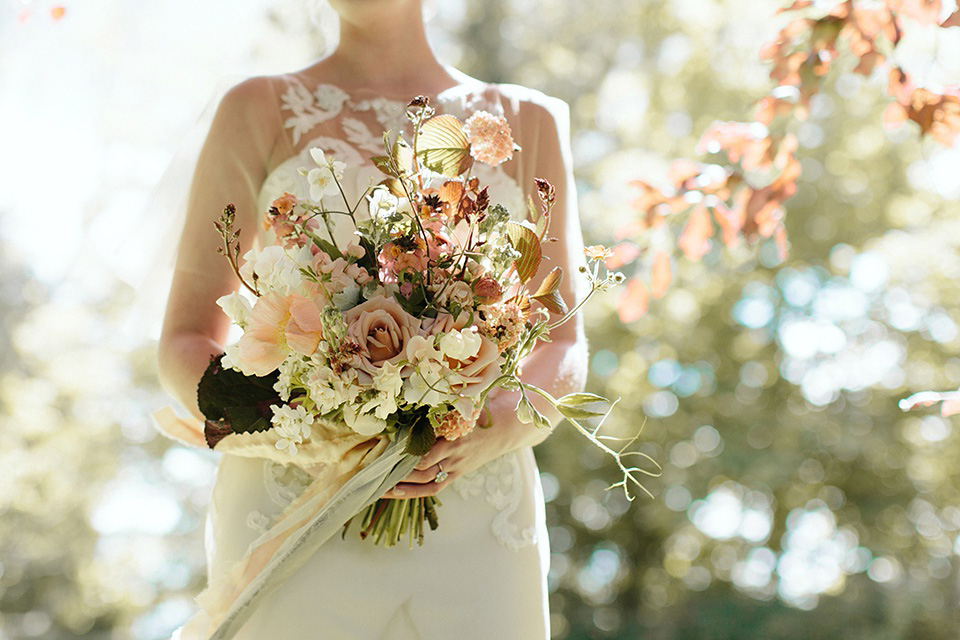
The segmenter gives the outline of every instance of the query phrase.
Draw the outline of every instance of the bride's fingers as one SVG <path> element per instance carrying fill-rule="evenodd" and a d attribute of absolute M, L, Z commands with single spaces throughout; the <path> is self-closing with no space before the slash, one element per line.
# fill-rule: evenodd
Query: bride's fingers
<path fill-rule="evenodd" d="M 434 445 L 430 451 L 419 461 L 415 467 L 418 470 L 425 470 L 448 457 L 454 444 L 444 439 L 440 439 Z"/>
<path fill-rule="evenodd" d="M 423 497 L 434 496 L 455 479 L 456 475 L 452 472 L 445 481 L 441 483 L 433 482 L 418 484 L 403 482 L 397 485 L 383 496 L 386 498 L 397 499 L 407 499 Z"/>
<path fill-rule="evenodd" d="M 433 482 L 440 471 L 440 467 L 435 464 L 423 470 L 416 469 L 403 479 L 402 483 L 409 483 L 420 484 Z"/>

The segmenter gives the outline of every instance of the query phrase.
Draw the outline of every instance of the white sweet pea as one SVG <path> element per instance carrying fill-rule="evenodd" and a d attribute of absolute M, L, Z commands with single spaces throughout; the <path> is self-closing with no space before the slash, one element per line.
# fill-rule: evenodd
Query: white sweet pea
<path fill-rule="evenodd" d="M 439 346 L 442 353 L 446 357 L 464 362 L 477 355 L 481 346 L 481 338 L 477 333 L 468 329 L 462 330 L 454 330 L 441 336 Z"/>
<path fill-rule="evenodd" d="M 404 385 L 404 398 L 407 403 L 422 405 L 434 406 L 448 400 L 452 393 L 449 383 L 444 379 L 444 375 L 448 370 L 438 362 L 430 360 L 424 360 L 419 363 Z"/>
<path fill-rule="evenodd" d="M 279 406 L 272 406 L 273 415 L 271 422 L 279 437 L 275 446 L 279 450 L 285 450 L 291 455 L 296 455 L 298 451 L 297 445 L 302 444 L 303 440 L 310 437 L 314 416 L 308 413 L 303 406 L 292 407 L 287 405 Z"/>
<path fill-rule="evenodd" d="M 359 413 L 353 404 L 346 404 L 343 408 L 343 414 L 345 423 L 358 434 L 366 436 L 373 436 L 379 434 L 385 429 L 387 425 L 386 421 L 373 415 L 367 414 Z"/>
<path fill-rule="evenodd" d="M 401 366 L 388 362 L 384 362 L 379 370 L 373 377 L 373 384 L 374 388 L 383 393 L 392 397 L 399 396 L 402 389 L 403 381 L 401 374 Z"/>
<path fill-rule="evenodd" d="M 415 335 L 410 338 L 407 343 L 406 354 L 407 359 L 413 363 L 417 363 L 426 360 L 438 360 L 442 358 L 442 353 L 434 347 L 433 335 L 428 338 L 419 335 Z"/>
<path fill-rule="evenodd" d="M 252 310 L 252 305 L 246 298 L 237 292 L 220 297 L 216 302 L 230 319 L 241 328 L 245 328 L 249 315 Z"/>
<path fill-rule="evenodd" d="M 220 364 L 226 369 L 231 369 L 243 372 L 242 362 L 239 357 L 238 346 L 237 342 L 224 346 L 224 354 Z"/>
<path fill-rule="evenodd" d="M 367 414 L 372 411 L 375 416 L 381 420 L 385 420 L 393 413 L 397 411 L 398 407 L 395 395 L 388 394 L 380 392 L 372 399 L 364 404 L 360 413 Z"/>

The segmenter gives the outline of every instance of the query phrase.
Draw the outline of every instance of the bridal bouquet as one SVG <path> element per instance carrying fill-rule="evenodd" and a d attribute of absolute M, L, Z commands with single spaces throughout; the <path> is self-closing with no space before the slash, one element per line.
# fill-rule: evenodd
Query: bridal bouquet
<path fill-rule="evenodd" d="M 278 243 L 240 255 L 234 207 L 228 204 L 216 226 L 224 240 L 223 253 L 252 297 L 233 293 L 217 301 L 243 335 L 211 363 L 198 387 L 199 406 L 206 418 L 205 437 L 210 448 L 237 434 L 264 433 L 286 460 L 307 470 L 329 459 L 328 450 L 378 438 L 391 441 L 404 437 L 406 455 L 423 456 L 439 438 L 455 440 L 475 428 L 489 393 L 498 388 L 520 392 L 517 414 L 522 421 L 549 429 L 547 420 L 530 400 L 530 393 L 542 396 L 602 448 L 595 429 L 580 423 L 606 414 L 604 397 L 578 392 L 557 399 L 520 379 L 522 362 L 540 340 L 548 340 L 550 331 L 570 319 L 586 300 L 569 310 L 559 293 L 563 270 L 554 267 L 534 291 L 527 287 L 540 266 L 555 197 L 554 188 L 545 180 L 536 180 L 539 203 L 528 202 L 527 222 L 515 222 L 506 208 L 490 201 L 488 190 L 470 171 L 475 160 L 495 166 L 518 152 L 505 119 L 480 111 L 462 123 L 452 115 L 435 115 L 425 98 L 416 98 L 407 109 L 413 125 L 412 141 L 385 136 L 386 154 L 372 159 L 385 176 L 355 203 L 348 202 L 341 185 L 344 164 L 312 148 L 313 166 L 299 169 L 311 187 L 307 201 L 285 192 L 265 213 L 263 225 L 273 231 Z M 352 520 L 360 522 L 360 535 L 391 546 L 406 536 L 423 544 L 425 522 L 437 528 L 435 497 L 376 501 Z M 593 293 L 619 281 L 620 275 L 601 271 L 604 249 L 590 248 L 591 269 L 583 268 Z M 333 225 L 350 224 L 355 234 L 347 244 L 337 243 Z"/>

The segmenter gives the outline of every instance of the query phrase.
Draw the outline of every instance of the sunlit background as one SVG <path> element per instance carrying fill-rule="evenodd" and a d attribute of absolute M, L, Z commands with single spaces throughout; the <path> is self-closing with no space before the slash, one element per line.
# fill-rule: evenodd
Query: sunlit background
<path fill-rule="evenodd" d="M 643 424 L 643 450 L 664 465 L 663 476 L 646 484 L 656 498 L 629 503 L 606 487 L 618 478 L 607 460 L 570 430 L 561 429 L 539 449 L 553 552 L 550 582 L 554 638 L 864 639 L 953 638 L 960 627 L 960 437 L 956 422 L 929 412 L 903 414 L 896 401 L 916 391 L 960 386 L 960 151 L 921 141 L 912 126 L 889 132 L 882 127 L 884 78 L 852 76 L 853 61 L 832 77 L 807 122 L 796 126 L 804 171 L 798 195 L 788 203 L 789 259 L 781 261 L 773 245 L 714 250 L 699 264 L 680 262 L 675 286 L 638 323 L 620 325 L 613 294 L 589 313 L 592 390 L 621 398 L 610 431 L 630 434 Z M 147 195 L 219 85 L 243 75 L 288 71 L 308 64 L 324 46 L 303 1 L 7 1 L 0 13 L 0 638 L 164 638 L 195 609 L 191 598 L 203 586 L 202 522 L 217 456 L 172 445 L 155 434 L 147 416 L 166 402 L 154 372 L 156 322 L 130 327 L 129 308 L 150 252 L 123 250 L 152 229 L 141 217 Z M 715 119 L 744 119 L 752 101 L 770 88 L 758 50 L 783 24 L 770 0 L 577 1 L 573 0 L 439 0 L 431 5 L 430 32 L 442 59 L 481 79 L 526 84 L 570 102 L 582 216 L 589 242 L 611 243 L 618 225 L 632 218 L 630 179 L 657 180 L 673 158 L 693 157 L 697 136 Z M 960 28 L 908 32 L 907 62 L 924 83 L 946 83 L 960 79 Z"/>

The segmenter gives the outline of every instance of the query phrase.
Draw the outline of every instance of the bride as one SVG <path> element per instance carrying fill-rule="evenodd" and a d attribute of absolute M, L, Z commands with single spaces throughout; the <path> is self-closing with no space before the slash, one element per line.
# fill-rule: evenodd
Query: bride
<path fill-rule="evenodd" d="M 571 169 L 567 107 L 561 102 L 520 86 L 483 83 L 439 62 L 427 42 L 420 0 L 329 0 L 340 19 L 340 42 L 331 55 L 295 73 L 251 78 L 233 87 L 221 101 L 196 167 L 160 344 L 159 367 L 164 386 L 199 419 L 196 386 L 212 355 L 223 353 L 230 322 L 215 301 L 239 286 L 229 264 L 216 250 L 220 240 L 213 224 L 226 203 L 235 203 L 243 252 L 260 241 L 261 217 L 271 201 L 285 192 L 310 193 L 299 167 L 308 166 L 310 148 L 318 147 L 349 166 L 343 179 L 348 198 L 356 199 L 370 183 L 382 178 L 368 158 L 382 152 L 382 132 L 408 127 L 404 109 L 412 97 L 423 94 L 437 110 L 463 119 L 478 109 L 505 116 L 522 151 L 496 168 L 485 167 L 480 179 L 491 186 L 492 200 L 522 213 L 535 176 L 547 179 L 558 190 L 550 233 L 558 240 L 544 245 L 545 261 L 532 286 L 556 265 L 567 274 L 561 292 L 568 302 L 577 298 L 574 283 L 583 252 Z M 386 497 L 403 498 L 437 495 L 442 503 L 439 529 L 428 532 L 424 546 L 381 548 L 350 534 L 331 538 L 277 589 L 263 598 L 235 638 L 249 639 L 400 639 L 481 638 L 541 639 L 550 638 L 546 580 L 549 558 L 542 493 L 532 448 L 548 434 L 517 420 L 515 394 L 490 395 L 480 428 L 455 441 L 441 440 Z M 209 508 L 206 533 L 209 581 L 221 578 L 310 479 L 301 471 L 263 459 L 226 455 L 221 459 Z M 523 378 L 556 396 L 581 389 L 586 371 L 586 346 L 581 319 L 558 328 L 525 362 Z M 545 406 L 538 407 L 556 423 L 560 418 Z"/>

